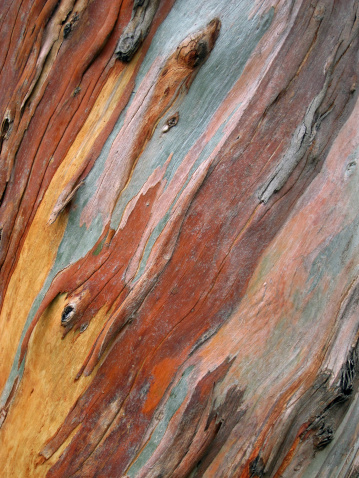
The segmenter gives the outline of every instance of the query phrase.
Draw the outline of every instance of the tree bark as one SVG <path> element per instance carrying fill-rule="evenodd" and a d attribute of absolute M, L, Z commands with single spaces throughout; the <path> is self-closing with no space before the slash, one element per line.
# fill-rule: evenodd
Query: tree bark
<path fill-rule="evenodd" d="M 0 121 L 0 231 L 0 391 L 1 477 L 128 477 L 132 478 L 231 477 L 359 477 L 359 379 L 359 296 L 358 93 L 359 4 L 357 0 L 244 0 L 221 2 L 217 0 L 25 0 L 18 2 L 3 0 L 0 4 Z"/>

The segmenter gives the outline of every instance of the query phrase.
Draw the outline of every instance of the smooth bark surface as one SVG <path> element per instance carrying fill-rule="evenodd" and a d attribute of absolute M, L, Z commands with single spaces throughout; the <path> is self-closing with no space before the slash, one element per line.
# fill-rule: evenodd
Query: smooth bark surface
<path fill-rule="evenodd" d="M 358 314 L 359 290 L 358 97 L 359 5 L 357 0 L 227 0 L 24 0 L 20 2 L 0 1 L 0 148 L 0 269 L 0 441 L 1 477 L 128 477 L 132 478 L 231 477 L 355 477 L 359 474 Z"/>

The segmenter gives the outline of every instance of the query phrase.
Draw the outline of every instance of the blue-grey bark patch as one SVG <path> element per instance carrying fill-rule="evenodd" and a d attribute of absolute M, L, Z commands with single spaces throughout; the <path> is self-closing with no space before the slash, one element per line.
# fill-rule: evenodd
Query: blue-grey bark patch
<path fill-rule="evenodd" d="M 270 9 L 266 16 L 248 20 L 248 15 L 253 5 L 250 1 L 241 2 L 240 5 L 224 5 L 219 2 L 200 2 L 192 0 L 188 2 L 177 2 L 170 13 L 157 32 L 137 79 L 138 84 L 156 57 L 168 55 L 185 36 L 198 29 L 202 25 L 192 23 L 197 11 L 199 21 L 204 24 L 210 19 L 216 16 L 220 18 L 222 23 L 221 32 L 212 53 L 197 75 L 188 93 L 179 108 L 180 121 L 177 126 L 166 135 L 162 133 L 163 124 L 160 122 L 153 136 L 138 161 L 128 184 L 118 200 L 111 221 L 111 227 L 117 229 L 126 206 L 131 199 L 138 194 L 147 179 L 156 168 L 163 166 L 169 155 L 173 153 L 172 160 L 167 169 L 165 176 L 168 185 L 189 150 L 205 131 L 213 115 L 240 76 L 247 61 L 261 38 L 270 25 L 274 15 L 274 8 Z M 208 158 L 218 143 L 223 133 L 224 123 L 199 155 L 190 173 L 189 178 L 203 161 Z M 161 221 L 161 227 L 156 227 L 149 240 L 136 279 L 142 274 L 152 246 L 165 225 L 165 221 Z M 232 24 L 236 25 L 237 38 L 233 34 Z M 176 24 L 181 17 L 181 28 Z M 170 39 L 164 46 L 164 38 Z"/>
<path fill-rule="evenodd" d="M 317 287 L 324 275 L 328 275 L 335 277 L 342 272 L 345 267 L 345 265 L 359 247 L 359 216 L 357 216 L 355 220 L 332 238 L 328 244 L 317 256 L 313 261 L 309 276 L 308 281 L 312 281 L 308 291 L 309 294 L 311 292 Z"/>
<path fill-rule="evenodd" d="M 194 367 L 190 365 L 183 373 L 181 378 L 176 386 L 172 390 L 163 410 L 163 417 L 156 427 L 147 444 L 142 451 L 139 456 L 126 473 L 127 476 L 131 478 L 136 476 L 140 470 L 148 461 L 161 441 L 167 429 L 169 422 L 175 413 L 179 408 L 185 399 L 189 388 L 189 377 Z"/>

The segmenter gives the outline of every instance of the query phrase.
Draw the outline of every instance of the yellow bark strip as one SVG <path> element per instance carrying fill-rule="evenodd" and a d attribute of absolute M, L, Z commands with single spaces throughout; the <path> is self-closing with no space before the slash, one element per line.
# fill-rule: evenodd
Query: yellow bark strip
<path fill-rule="evenodd" d="M 33 302 L 41 289 L 54 263 L 59 246 L 67 225 L 67 215 L 62 214 L 53 225 L 49 226 L 47 222 L 56 203 L 59 193 L 78 172 L 82 165 L 84 159 L 91 149 L 96 139 L 106 125 L 131 78 L 139 57 L 138 53 L 133 61 L 123 71 L 119 78 L 115 67 L 111 73 L 87 119 L 55 175 L 40 205 L 27 235 L 19 260 L 10 280 L 0 318 L 0 355 L 2 359 L 0 363 L 0 390 L 2 390 L 10 372 L 19 343 L 22 331 Z"/>
<path fill-rule="evenodd" d="M 64 444 L 49 460 L 42 463 L 39 453 L 46 441 L 54 434 L 65 418 L 74 403 L 88 385 L 94 375 L 74 382 L 74 378 L 88 351 L 99 332 L 105 319 L 106 306 L 98 313 L 85 333 L 81 334 L 69 333 L 65 339 L 61 341 L 62 329 L 60 323 L 61 312 L 64 306 L 65 296 L 58 297 L 43 315 L 37 326 L 31 339 L 24 375 L 21 381 L 19 390 L 10 409 L 8 416 L 3 425 L 2 432 L 2 445 L 0 449 L 0 462 L 6 467 L 2 469 L 2 476 L 31 477 L 44 477 L 47 471 L 56 461 L 68 443 Z M 16 436 L 16 444 L 14 447 L 14 436 Z"/>

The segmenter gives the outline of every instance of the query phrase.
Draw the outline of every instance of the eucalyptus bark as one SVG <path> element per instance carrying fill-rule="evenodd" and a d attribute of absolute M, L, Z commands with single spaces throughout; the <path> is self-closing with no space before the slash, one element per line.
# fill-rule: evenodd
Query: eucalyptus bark
<path fill-rule="evenodd" d="M 0 160 L 0 392 L 1 477 L 128 477 L 132 478 L 265 477 L 359 477 L 359 379 L 359 289 L 358 98 L 359 4 L 357 0 L 277 0 L 222 2 L 215 0 L 25 0 L 0 2 Z"/>

